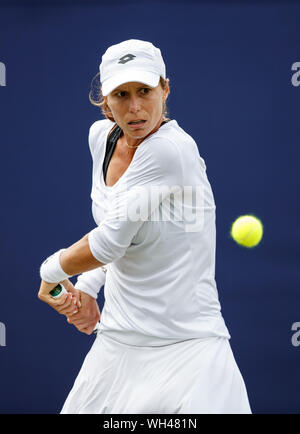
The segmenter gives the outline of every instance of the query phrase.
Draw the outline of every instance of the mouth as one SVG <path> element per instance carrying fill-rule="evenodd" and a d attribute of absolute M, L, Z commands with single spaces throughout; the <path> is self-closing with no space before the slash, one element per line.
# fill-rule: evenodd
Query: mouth
<path fill-rule="evenodd" d="M 138 119 L 138 120 L 131 121 L 127 124 L 132 126 L 137 125 L 142 125 L 147 121 L 145 120 Z"/>

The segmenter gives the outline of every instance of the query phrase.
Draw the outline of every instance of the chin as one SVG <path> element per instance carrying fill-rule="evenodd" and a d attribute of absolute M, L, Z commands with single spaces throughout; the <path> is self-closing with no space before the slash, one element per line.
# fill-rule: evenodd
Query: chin
<path fill-rule="evenodd" d="M 128 133 L 132 138 L 141 139 L 147 136 L 151 131 L 151 129 L 150 131 L 148 127 L 147 130 L 135 131 L 131 131 L 131 129 Z"/>
<path fill-rule="evenodd" d="M 143 134 L 139 133 L 141 134 L 132 135 L 132 138 L 138 139 L 142 139 L 146 137 L 149 133 L 145 133 Z"/>

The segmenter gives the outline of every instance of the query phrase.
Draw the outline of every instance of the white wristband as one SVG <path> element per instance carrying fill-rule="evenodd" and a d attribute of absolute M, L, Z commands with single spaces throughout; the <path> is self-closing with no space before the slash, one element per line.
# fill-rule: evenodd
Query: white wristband
<path fill-rule="evenodd" d="M 43 281 L 50 283 L 57 283 L 62 281 L 70 277 L 72 277 L 66 273 L 65 273 L 60 264 L 60 255 L 65 249 L 61 249 L 50 256 L 43 262 L 40 268 L 40 276 Z"/>
<path fill-rule="evenodd" d="M 76 284 L 74 285 L 76 289 L 79 289 L 80 291 L 85 293 L 96 299 L 97 299 L 100 288 L 104 285 L 106 278 L 106 270 L 107 272 L 106 266 L 102 266 L 90 271 L 85 272 L 78 276 Z"/>
<path fill-rule="evenodd" d="M 81 284 L 77 282 L 74 286 L 74 287 L 82 292 L 83 292 L 91 296 L 92 298 L 97 299 L 98 295 L 99 294 L 95 291 L 91 289 L 86 287 L 82 287 L 82 285 Z"/>

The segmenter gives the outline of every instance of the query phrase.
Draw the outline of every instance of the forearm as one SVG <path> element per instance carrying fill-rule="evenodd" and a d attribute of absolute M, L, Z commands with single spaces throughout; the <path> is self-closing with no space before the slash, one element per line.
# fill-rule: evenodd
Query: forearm
<path fill-rule="evenodd" d="M 88 271 L 92 270 L 98 267 L 105 265 L 97 260 L 92 254 L 89 246 L 88 237 L 87 233 L 83 238 L 78 241 L 61 253 L 60 258 L 60 263 L 62 268 L 64 272 L 72 276 Z"/>

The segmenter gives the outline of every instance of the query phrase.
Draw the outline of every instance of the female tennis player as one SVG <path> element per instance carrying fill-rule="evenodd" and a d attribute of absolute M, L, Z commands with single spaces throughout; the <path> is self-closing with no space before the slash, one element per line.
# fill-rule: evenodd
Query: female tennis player
<path fill-rule="evenodd" d="M 108 48 L 102 58 L 100 74 L 102 96 L 101 105 L 105 118 L 92 124 L 89 134 L 89 145 L 93 160 L 92 209 L 97 227 L 74 244 L 51 255 L 41 266 L 42 281 L 38 297 L 63 314 L 82 332 L 91 334 L 100 318 L 100 314 L 96 299 L 99 290 L 104 283 L 105 301 L 96 337 L 62 409 L 61 413 L 169 413 L 251 413 L 246 388 L 229 343 L 230 336 L 222 316 L 215 279 L 215 205 L 212 191 L 206 173 L 206 167 L 193 138 L 182 129 L 177 122 L 166 117 L 166 100 L 170 91 L 164 63 L 160 50 L 147 41 L 127 40 Z M 60 282 L 65 282 L 69 293 L 56 301 L 49 293 Z M 80 274 L 74 288 L 68 278 Z"/>

